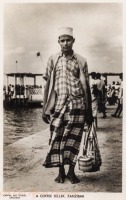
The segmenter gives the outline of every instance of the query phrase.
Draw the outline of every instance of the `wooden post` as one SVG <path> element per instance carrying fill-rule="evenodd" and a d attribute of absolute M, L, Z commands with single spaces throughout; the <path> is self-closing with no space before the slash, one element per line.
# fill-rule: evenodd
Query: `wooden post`
<path fill-rule="evenodd" d="M 24 75 L 24 95 L 26 99 L 26 75 Z"/>
<path fill-rule="evenodd" d="M 34 87 L 36 84 L 36 76 L 34 76 Z"/>
<path fill-rule="evenodd" d="M 17 79 L 16 74 L 14 75 L 15 77 L 15 87 L 14 91 L 15 95 L 14 95 L 16 99 L 17 97 L 16 91 Z"/>
<path fill-rule="evenodd" d="M 107 81 L 108 83 L 107 75 L 106 76 L 106 87 L 108 84 Z"/>
<path fill-rule="evenodd" d="M 6 94 L 8 94 L 8 75 L 6 75 Z"/>

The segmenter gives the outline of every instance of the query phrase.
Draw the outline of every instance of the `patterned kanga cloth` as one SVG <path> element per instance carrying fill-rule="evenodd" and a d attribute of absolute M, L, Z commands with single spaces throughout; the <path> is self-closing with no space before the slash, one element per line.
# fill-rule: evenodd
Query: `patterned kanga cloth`
<path fill-rule="evenodd" d="M 84 126 L 84 119 L 85 121 L 84 114 L 85 110 L 83 109 L 72 109 L 72 102 L 68 101 L 61 111 L 59 112 L 55 112 L 52 118 L 51 122 L 50 131 L 54 133 L 53 134 L 54 139 L 50 147 L 50 150 L 43 165 L 43 166 L 48 167 L 58 167 L 63 164 L 70 164 L 75 165 L 77 161 L 77 158 L 82 137 Z"/>

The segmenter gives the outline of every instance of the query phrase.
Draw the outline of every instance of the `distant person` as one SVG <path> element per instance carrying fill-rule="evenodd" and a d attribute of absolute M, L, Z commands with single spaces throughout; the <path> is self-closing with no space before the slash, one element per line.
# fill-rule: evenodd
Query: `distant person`
<path fill-rule="evenodd" d="M 16 95 L 20 95 L 20 85 L 18 83 L 16 86 Z"/>
<path fill-rule="evenodd" d="M 103 115 L 103 118 L 106 118 L 107 117 L 106 113 L 105 100 L 105 84 L 104 80 L 101 79 L 101 75 L 102 74 L 98 73 L 96 75 L 96 83 L 98 91 L 98 110 L 100 114 L 102 111 Z"/>
<path fill-rule="evenodd" d="M 14 85 L 12 85 L 11 88 L 11 96 L 13 99 L 14 91 Z"/>
<path fill-rule="evenodd" d="M 8 99 L 11 100 L 11 91 L 12 85 L 10 83 L 8 86 Z"/>
<path fill-rule="evenodd" d="M 120 84 L 117 80 L 115 87 L 115 103 L 117 103 L 119 93 L 120 85 Z"/>
<path fill-rule="evenodd" d="M 20 88 L 20 95 L 24 95 L 24 91 L 25 89 L 24 85 L 21 85 Z"/>
<path fill-rule="evenodd" d="M 123 74 L 122 73 L 120 74 L 121 84 L 118 98 L 118 105 L 114 114 L 112 114 L 112 117 L 120 117 L 121 113 L 122 113 L 123 105 Z"/>
<path fill-rule="evenodd" d="M 45 123 L 50 123 L 50 132 L 54 135 L 54 139 L 51 143 L 50 151 L 47 156 L 43 165 L 47 168 L 55 167 L 59 167 L 59 173 L 54 182 L 63 183 L 66 177 L 70 180 L 71 184 L 79 183 L 80 181 L 75 173 L 75 166 L 77 161 L 77 157 L 79 152 L 85 121 L 86 121 L 88 125 L 92 124 L 93 120 L 92 114 L 90 90 L 88 72 L 88 68 L 86 60 L 82 57 L 74 52 L 72 48 L 75 41 L 73 34 L 73 29 L 68 27 L 64 27 L 59 29 L 58 42 L 62 51 L 50 57 L 47 66 L 46 72 L 47 82 L 45 87 L 43 107 L 43 113 L 42 117 Z M 54 92 L 56 93 L 54 107 L 47 113 L 49 102 L 49 96 L 52 86 L 54 86 Z M 66 176 L 65 171 L 65 165 L 69 165 L 67 176 Z"/>
<path fill-rule="evenodd" d="M 112 105 L 112 93 L 111 84 L 108 84 L 107 89 L 107 101 L 108 105 Z"/>
<path fill-rule="evenodd" d="M 8 94 L 10 97 L 11 93 L 11 84 L 9 84 L 8 87 Z"/>
<path fill-rule="evenodd" d="M 106 106 L 107 96 L 106 98 L 107 94 L 107 91 L 105 86 L 105 82 L 103 83 L 104 85 L 103 84 L 102 95 L 102 111 L 103 115 L 102 118 L 106 118 L 107 117 L 106 112 Z"/>
<path fill-rule="evenodd" d="M 117 98 L 116 97 L 116 93 L 115 88 L 116 87 L 112 86 L 111 91 L 111 97 L 112 95 L 111 99 L 112 97 L 111 103 L 112 101 L 112 105 L 115 105 Z"/>
<path fill-rule="evenodd" d="M 6 86 L 4 86 L 3 89 L 3 94 L 5 100 L 6 97 Z"/>
<path fill-rule="evenodd" d="M 98 101 L 97 97 L 98 95 L 98 91 L 96 83 L 96 72 L 92 72 L 91 74 L 90 85 L 91 91 L 92 105 L 92 114 L 94 118 L 94 121 L 97 128 L 98 125 L 97 119 L 98 105 Z"/>
<path fill-rule="evenodd" d="M 112 87 L 116 88 L 115 87 L 115 81 L 112 82 Z"/>

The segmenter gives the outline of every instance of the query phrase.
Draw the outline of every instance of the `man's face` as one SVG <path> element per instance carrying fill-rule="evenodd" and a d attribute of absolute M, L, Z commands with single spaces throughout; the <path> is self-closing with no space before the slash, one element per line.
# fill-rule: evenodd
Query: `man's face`
<path fill-rule="evenodd" d="M 70 36 L 66 35 L 61 35 L 63 36 L 60 36 L 58 41 L 61 47 L 61 51 L 64 52 L 66 52 L 72 50 L 73 42 L 74 44 L 75 39 Z"/>

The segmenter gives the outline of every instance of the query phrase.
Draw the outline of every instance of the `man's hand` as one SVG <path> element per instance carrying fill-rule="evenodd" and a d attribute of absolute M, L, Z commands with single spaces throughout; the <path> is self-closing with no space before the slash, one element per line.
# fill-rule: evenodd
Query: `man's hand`
<path fill-rule="evenodd" d="M 91 124 L 95 121 L 94 120 L 93 116 L 86 116 L 86 123 L 89 125 L 93 125 Z"/>
<path fill-rule="evenodd" d="M 44 112 L 42 115 L 42 117 L 43 121 L 47 124 L 51 123 L 50 122 L 50 116 L 45 114 Z"/>
<path fill-rule="evenodd" d="M 94 122 L 94 117 L 92 116 L 92 112 L 90 112 L 87 110 L 85 114 L 85 120 L 88 125 L 89 125 L 93 124 L 91 123 Z"/>

